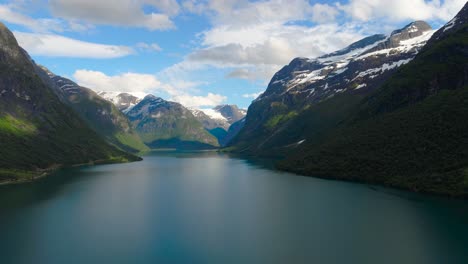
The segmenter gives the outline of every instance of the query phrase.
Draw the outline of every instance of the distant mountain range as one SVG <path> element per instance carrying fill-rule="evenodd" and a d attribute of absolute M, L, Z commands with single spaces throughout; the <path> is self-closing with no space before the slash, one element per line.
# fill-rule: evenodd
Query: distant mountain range
<path fill-rule="evenodd" d="M 228 133 L 230 126 L 245 117 L 247 111 L 239 108 L 235 105 L 221 105 L 217 106 L 212 109 L 199 109 L 187 108 L 177 103 L 168 101 L 152 96 L 142 98 L 141 95 L 136 96 L 128 93 L 110 92 L 97 92 L 100 96 L 112 103 L 121 111 L 131 119 L 134 124 L 141 124 L 140 119 L 153 119 L 154 122 L 158 123 L 153 130 L 142 132 L 140 127 L 140 136 L 143 132 L 148 144 L 152 147 L 163 148 L 175 147 L 178 148 L 202 148 L 206 147 L 211 148 L 225 145 L 239 130 L 232 130 Z M 164 105 L 166 115 L 158 118 L 151 114 L 135 116 L 135 113 L 131 111 L 135 108 L 141 109 L 150 107 L 157 110 L 157 105 Z M 159 126 L 167 127 L 170 122 L 174 128 L 170 134 Z M 158 139 L 157 144 L 148 142 Z M 168 142 L 173 142 L 169 144 L 162 143 L 162 139 Z M 212 136 L 215 136 L 217 142 L 212 141 Z M 212 134 L 207 136 L 206 131 Z M 193 142 L 186 146 L 187 142 Z M 190 110 L 191 114 L 185 113 Z M 192 120 L 192 115 L 196 120 Z M 204 129 L 200 129 L 200 124 Z"/>
<path fill-rule="evenodd" d="M 279 168 L 297 173 L 321 177 L 375 183 L 418 191 L 459 196 L 468 196 L 468 124 L 464 121 L 468 116 L 468 3 L 456 17 L 435 33 L 426 22 L 417 21 L 387 36 L 375 35 L 357 42 L 342 50 L 315 59 L 297 58 L 274 75 L 266 91 L 249 106 L 244 127 L 230 145 L 230 150 L 251 155 L 280 157 Z"/>

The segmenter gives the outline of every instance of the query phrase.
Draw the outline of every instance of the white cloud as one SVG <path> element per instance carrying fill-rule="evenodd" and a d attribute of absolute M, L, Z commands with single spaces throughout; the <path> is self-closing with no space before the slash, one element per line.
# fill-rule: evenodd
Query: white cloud
<path fill-rule="evenodd" d="M 321 23 L 334 22 L 336 18 L 339 14 L 340 13 L 338 9 L 336 7 L 325 4 L 316 4 L 311 8 L 312 16 L 311 20 L 314 22 Z"/>
<path fill-rule="evenodd" d="M 241 79 L 253 81 L 260 81 L 261 83 L 266 85 L 275 72 L 277 72 L 281 66 L 275 65 L 257 65 L 255 66 L 236 68 L 229 72 L 225 77 L 229 79 Z"/>
<path fill-rule="evenodd" d="M 156 76 L 151 74 L 127 73 L 111 76 L 107 75 L 102 72 L 82 69 L 75 71 L 73 76 L 79 85 L 90 88 L 97 92 L 101 91 L 112 92 L 124 92 L 134 94 L 166 94 L 169 100 L 178 102 L 185 106 L 197 108 L 204 107 L 210 107 L 218 105 L 226 101 L 228 97 L 210 92 L 205 95 L 194 95 L 190 93 L 191 89 L 196 83 L 182 81 L 170 84 L 161 82 Z"/>
<path fill-rule="evenodd" d="M 342 5 L 339 7 L 355 19 L 365 21 L 384 18 L 393 22 L 409 20 L 438 20 L 447 21 L 453 17 L 463 6 L 466 2 L 466 0 L 447 0 L 443 1 L 437 0 L 428 1 L 422 0 L 394 0 L 390 1 L 386 0 L 350 0 L 348 4 Z"/>
<path fill-rule="evenodd" d="M 355 28 L 343 27 L 336 24 L 327 24 L 311 27 L 275 24 L 263 24 L 261 25 L 253 25 L 246 29 L 242 29 L 216 28 L 208 32 L 203 33 L 204 38 L 204 42 L 208 47 L 202 49 L 196 50 L 186 58 L 187 60 L 215 65 L 276 65 L 276 68 L 288 63 L 295 57 L 315 57 L 325 53 L 334 51 L 343 47 L 350 43 L 364 37 Z M 251 38 L 243 38 L 251 35 L 257 37 Z"/>
<path fill-rule="evenodd" d="M 177 2 L 173 0 L 101 0 L 49 0 L 49 7 L 54 15 L 62 18 L 74 20 L 85 21 L 91 23 L 111 25 L 135 27 L 143 27 L 152 30 L 166 30 L 176 28 L 170 17 L 179 13 L 179 6 Z M 161 11 L 157 13 L 153 12 L 148 13 L 143 10 L 143 6 L 151 6 Z"/>
<path fill-rule="evenodd" d="M 257 92 L 259 93 L 244 94 L 241 96 L 245 98 L 250 98 L 255 99 L 259 97 L 263 92 Z"/>
<path fill-rule="evenodd" d="M 160 89 L 164 85 L 153 75 L 149 74 L 127 73 L 113 76 L 109 76 L 101 72 L 81 69 L 76 71 L 73 76 L 79 85 L 92 89 L 96 91 L 115 92 L 144 93 L 149 93 L 154 90 Z"/>
<path fill-rule="evenodd" d="M 24 15 L 19 12 L 15 11 L 16 6 L 12 4 L 7 5 L 0 5 L 0 19 L 9 23 L 23 26 L 33 31 L 38 32 L 44 33 L 49 32 L 54 32 L 75 31 L 79 32 L 87 30 L 92 27 L 91 25 L 79 23 L 75 21 L 69 21 L 67 22 L 60 19 L 54 18 L 41 18 L 35 19 L 28 16 Z"/>
<path fill-rule="evenodd" d="M 108 45 L 92 43 L 52 34 L 40 34 L 19 32 L 15 31 L 14 34 L 20 45 L 32 55 L 42 56 L 59 57 L 88 58 L 105 59 L 123 57 L 135 53 L 132 48 L 125 46 Z"/>
<path fill-rule="evenodd" d="M 227 100 L 227 97 L 222 95 L 210 93 L 209 93 L 205 96 L 197 96 L 185 94 L 181 95 L 177 95 L 172 97 L 172 100 L 176 101 L 187 107 L 195 108 L 208 107 L 213 107 L 219 105 L 223 103 Z"/>
<path fill-rule="evenodd" d="M 145 0 L 147 1 L 142 1 L 146 4 L 154 5 L 157 8 L 164 13 L 172 16 L 178 14 L 180 10 L 180 7 L 177 1 L 175 0 Z"/>
<path fill-rule="evenodd" d="M 63 26 L 61 22 L 55 19 L 33 19 L 27 16 L 13 10 L 12 6 L 8 5 L 0 5 L 0 20 L 2 20 L 14 24 L 20 25 L 29 28 L 33 30 L 42 32 L 53 31 L 59 31 L 57 32 L 64 31 Z"/>
<path fill-rule="evenodd" d="M 147 51 L 159 52 L 163 50 L 162 49 L 157 43 L 151 43 L 139 42 L 141 43 L 137 43 L 136 47 L 140 49 L 140 50 Z"/>

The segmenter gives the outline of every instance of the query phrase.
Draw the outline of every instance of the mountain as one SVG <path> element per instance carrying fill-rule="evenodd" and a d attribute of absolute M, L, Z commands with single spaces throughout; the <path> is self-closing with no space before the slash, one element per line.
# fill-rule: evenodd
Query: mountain
<path fill-rule="evenodd" d="M 50 85 L 62 101 L 68 105 L 85 120 L 90 127 L 112 144 L 126 151 L 135 153 L 143 151 L 149 150 L 139 137 L 137 133 L 133 130 L 127 117 L 112 103 L 104 99 L 90 89 L 83 87 L 68 79 L 54 74 L 42 65 L 35 69 L 45 82 L 49 82 Z"/>
<path fill-rule="evenodd" d="M 218 112 L 213 109 L 206 109 L 202 110 L 196 109 L 189 109 L 195 117 L 196 119 L 200 121 L 207 130 L 212 130 L 218 128 L 220 128 L 226 131 L 228 130 L 230 125 L 231 125 L 225 117 Z"/>
<path fill-rule="evenodd" d="M 42 174 L 49 169 L 60 166 L 69 166 L 74 164 L 111 162 L 134 161 L 140 158 L 126 153 L 108 144 L 95 132 L 68 106 L 62 102 L 49 85 L 42 80 L 35 71 L 37 67 L 24 50 L 20 48 L 14 36 L 4 25 L 0 23 L 0 142 L 0 180 L 28 180 Z"/>
<path fill-rule="evenodd" d="M 129 111 L 142 100 L 140 97 L 128 93 L 112 92 L 106 92 L 100 91 L 102 92 L 98 92 L 98 95 L 107 100 L 113 103 L 121 112 L 126 113 Z"/>
<path fill-rule="evenodd" d="M 279 155 L 286 153 L 306 136 L 314 135 L 316 140 L 325 135 L 327 130 L 335 127 L 361 99 L 379 87 L 402 66 L 410 62 L 424 46 L 434 32 L 426 22 L 416 21 L 398 30 L 393 31 L 390 35 L 375 35 L 362 39 L 339 51 L 313 59 L 303 58 L 296 58 L 274 75 L 265 92 L 252 103 L 248 110 L 244 127 L 230 143 L 236 151 L 250 154 Z M 299 119 L 300 114 L 305 117 Z"/>
<path fill-rule="evenodd" d="M 306 136 L 279 166 L 283 169 L 303 174 L 339 179 L 369 182 L 416 191 L 464 197 L 468 197 L 468 125 L 466 121 L 468 116 L 468 3 L 456 17 L 435 33 L 415 59 L 399 69 L 376 90 L 360 100 L 337 125 L 318 141 Z"/>
<path fill-rule="evenodd" d="M 129 111 L 127 115 L 133 126 L 145 143 L 151 148 L 167 148 L 186 149 L 213 148 L 219 146 L 216 138 L 208 132 L 198 120 L 194 116 L 190 110 L 178 103 L 166 101 L 152 95 L 148 95 Z"/>
<path fill-rule="evenodd" d="M 239 131 L 239 129 L 230 130 L 231 125 L 232 125 L 245 117 L 246 111 L 242 109 L 239 109 L 237 105 L 219 105 L 212 109 L 205 109 L 201 110 L 197 109 L 190 109 L 193 115 L 202 123 L 204 128 L 217 138 L 220 145 L 225 146 Z"/>
<path fill-rule="evenodd" d="M 213 108 L 214 111 L 218 113 L 227 120 L 228 123 L 232 125 L 234 123 L 240 120 L 246 116 L 246 111 L 243 109 L 239 109 L 237 105 L 220 105 Z"/>
<path fill-rule="evenodd" d="M 231 125 L 226 133 L 220 140 L 220 145 L 222 146 L 226 146 L 234 139 L 244 126 L 245 124 L 245 117 L 236 122 Z"/>

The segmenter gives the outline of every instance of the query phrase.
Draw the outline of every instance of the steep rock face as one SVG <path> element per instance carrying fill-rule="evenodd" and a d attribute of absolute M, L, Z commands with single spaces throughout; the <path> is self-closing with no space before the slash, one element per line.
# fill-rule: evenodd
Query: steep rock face
<path fill-rule="evenodd" d="M 128 112 L 127 115 L 133 126 L 147 145 L 152 148 L 176 148 L 180 149 L 195 148 L 212 148 L 218 146 L 217 139 L 203 128 L 202 124 L 194 117 L 190 110 L 177 103 L 167 101 L 149 94 L 139 103 Z"/>
<path fill-rule="evenodd" d="M 319 141 L 314 141 L 312 137 L 307 137 L 305 142 L 290 152 L 287 159 L 280 164 L 281 168 L 303 174 L 332 178 L 370 182 L 425 192 L 468 197 L 468 139 L 466 135 L 468 111 L 468 18 L 468 3 L 456 17 L 435 33 L 414 60 L 404 66 L 394 74 L 378 89 L 358 102 L 346 118 L 342 119 L 330 132 Z"/>
<path fill-rule="evenodd" d="M 86 124 L 78 115 L 62 102 L 49 86 L 40 79 L 35 70 L 36 66 L 24 50 L 19 47 L 13 35 L 4 25 L 0 23 L 0 176 L 1 180 L 10 179 L 19 180 L 32 177 L 43 170 L 52 166 L 93 162 L 136 160 L 135 156 L 127 154 L 109 145 Z"/>
<path fill-rule="evenodd" d="M 381 35 L 371 36 L 357 42 L 342 50 L 313 59 L 297 58 L 274 75 L 265 92 L 253 102 L 248 111 L 245 126 L 231 144 L 236 146 L 239 151 L 255 153 L 265 151 L 269 148 L 280 148 L 301 140 L 303 136 L 300 130 L 289 132 L 280 128 L 301 113 L 318 104 L 334 97 L 339 97 L 345 93 L 360 97 L 364 96 L 377 88 L 400 67 L 411 61 L 421 49 L 434 32 L 426 22 L 417 21 L 393 32 L 389 36 Z M 339 116 L 345 113 L 335 113 Z M 285 133 L 289 135 L 280 137 Z"/>
<path fill-rule="evenodd" d="M 121 112 L 110 102 L 102 98 L 90 89 L 81 86 L 70 80 L 54 74 L 45 67 L 41 66 L 36 69 L 44 81 L 49 83 L 60 99 L 72 108 L 79 114 L 81 118 L 87 122 L 90 127 L 112 144 L 126 151 L 133 152 L 145 151 L 148 150 L 147 146 L 142 142 L 137 133 L 133 130 L 127 117 Z"/>

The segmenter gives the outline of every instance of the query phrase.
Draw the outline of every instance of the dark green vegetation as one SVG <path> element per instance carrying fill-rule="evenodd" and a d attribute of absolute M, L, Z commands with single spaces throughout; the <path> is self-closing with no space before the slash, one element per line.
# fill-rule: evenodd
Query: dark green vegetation
<path fill-rule="evenodd" d="M 308 144 L 298 149 L 298 153 L 281 164 L 282 168 L 306 174 L 373 182 L 420 191 L 451 194 L 459 196 L 468 194 L 468 122 L 468 40 L 468 24 L 456 30 L 456 31 L 428 44 L 415 60 L 403 67 L 377 91 L 362 102 L 357 109 L 355 115 L 345 124 L 319 144 Z"/>
<path fill-rule="evenodd" d="M 266 130 L 275 128 L 270 134 L 271 140 L 251 151 L 248 144 L 236 144 L 237 150 L 263 155 L 272 153 L 284 157 L 278 167 L 285 170 L 307 175 L 337 179 L 375 183 L 422 192 L 459 196 L 468 196 L 468 93 L 468 11 L 466 6 L 457 17 L 458 24 L 448 29 L 443 28 L 437 32 L 413 61 L 402 67 L 377 89 L 367 95 L 348 92 L 316 104 L 304 107 L 299 113 L 287 112 L 281 108 L 281 104 L 268 106 L 278 110 L 262 128 Z M 285 145 L 294 141 L 298 143 Z"/>
<path fill-rule="evenodd" d="M 219 146 L 217 139 L 206 130 L 203 126 L 193 115 L 190 111 L 178 103 L 166 101 L 152 95 L 148 95 L 137 105 L 130 111 L 127 114 L 133 126 L 138 133 L 145 144 L 152 148 L 173 148 L 177 149 L 212 148 Z"/>
<path fill-rule="evenodd" d="M 44 83 L 35 71 L 35 66 L 28 56 L 26 52 L 19 47 L 13 35 L 4 25 L 0 23 L 0 177 L 0 181 L 11 180 L 28 180 L 35 176 L 43 174 L 52 168 L 87 163 L 121 162 L 138 160 L 138 157 L 128 154 L 108 144 L 94 131 L 70 108 L 64 104 L 60 100 L 50 87 Z"/>
<path fill-rule="evenodd" d="M 41 69 L 37 69 L 45 81 L 50 80 L 52 81 L 51 85 L 54 89 L 60 98 L 85 120 L 90 127 L 112 144 L 125 151 L 136 153 L 143 151 L 148 151 L 149 149 L 142 141 L 137 133 L 133 129 L 127 117 L 112 103 L 99 96 L 92 90 L 78 85 L 70 80 L 53 74 L 42 66 Z"/>

